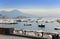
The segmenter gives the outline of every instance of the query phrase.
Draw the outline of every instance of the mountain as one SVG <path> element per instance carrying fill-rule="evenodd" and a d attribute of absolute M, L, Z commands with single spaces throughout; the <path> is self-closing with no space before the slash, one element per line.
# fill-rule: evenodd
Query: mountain
<path fill-rule="evenodd" d="M 6 11 L 2 10 L 4 11 L 0 11 L 0 14 L 7 16 L 13 17 L 22 16 L 33 17 L 37 17 L 37 16 L 29 14 L 27 14 L 17 10 L 9 11 L 11 12 Z"/>
<path fill-rule="evenodd" d="M 55 17 L 60 17 L 60 14 L 58 13 L 54 13 L 50 14 L 52 13 L 49 13 L 45 14 L 47 13 L 41 14 L 40 14 L 37 16 L 31 14 L 27 14 L 22 12 L 15 9 L 16 10 L 13 10 L 9 12 L 4 10 L 2 11 L 0 11 L 0 15 L 1 14 L 5 16 L 14 17 L 12 18 L 19 16 L 23 16 L 32 17 L 36 18 L 37 17 L 41 17 L 45 18 L 48 17 L 46 18 Z"/>

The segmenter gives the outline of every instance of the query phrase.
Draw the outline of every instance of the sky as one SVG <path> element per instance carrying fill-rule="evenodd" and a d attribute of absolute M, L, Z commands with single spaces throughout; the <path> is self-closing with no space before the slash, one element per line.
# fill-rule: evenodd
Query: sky
<path fill-rule="evenodd" d="M 49 13 L 53 14 L 51 13 L 57 13 L 57 11 L 59 15 L 60 11 L 60 0 L 0 0 L 0 10 L 7 10 L 8 11 L 14 9 L 18 9 L 18 10 L 23 12 L 26 13 L 33 14 L 37 15 L 46 13 L 50 14 Z"/>
<path fill-rule="evenodd" d="M 16 8 L 27 9 L 31 9 L 34 8 L 32 9 L 39 8 L 37 9 L 42 8 L 60 8 L 60 0 L 0 0 L 0 8 Z"/>

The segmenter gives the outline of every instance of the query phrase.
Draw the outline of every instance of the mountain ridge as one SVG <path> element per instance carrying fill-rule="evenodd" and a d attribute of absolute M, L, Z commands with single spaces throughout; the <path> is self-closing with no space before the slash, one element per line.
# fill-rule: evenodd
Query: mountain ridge
<path fill-rule="evenodd" d="M 1 14 L 12 17 L 22 16 L 33 17 L 38 17 L 36 16 L 31 14 L 27 14 L 17 10 L 13 10 L 8 12 L 9 11 L 6 11 L 2 10 L 1 12 L 0 10 L 0 14 Z"/>

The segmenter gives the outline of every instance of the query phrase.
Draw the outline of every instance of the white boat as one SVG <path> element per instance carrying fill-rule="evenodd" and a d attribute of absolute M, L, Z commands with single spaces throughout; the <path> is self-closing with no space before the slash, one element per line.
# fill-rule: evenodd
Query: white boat
<path fill-rule="evenodd" d="M 58 26 L 53 29 L 57 30 L 60 30 L 60 26 Z"/>

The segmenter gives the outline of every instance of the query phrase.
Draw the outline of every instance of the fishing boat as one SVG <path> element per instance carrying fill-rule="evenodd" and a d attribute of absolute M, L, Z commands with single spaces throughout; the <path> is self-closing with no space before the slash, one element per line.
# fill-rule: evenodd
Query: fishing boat
<path fill-rule="evenodd" d="M 53 29 L 57 30 L 60 30 L 60 26 L 58 26 Z"/>
<path fill-rule="evenodd" d="M 25 23 L 24 26 L 31 26 L 33 24 L 29 23 Z"/>
<path fill-rule="evenodd" d="M 40 24 L 40 25 L 37 26 L 39 27 L 45 27 L 45 25 L 44 24 Z"/>

